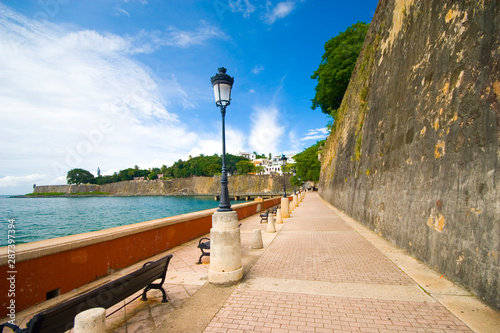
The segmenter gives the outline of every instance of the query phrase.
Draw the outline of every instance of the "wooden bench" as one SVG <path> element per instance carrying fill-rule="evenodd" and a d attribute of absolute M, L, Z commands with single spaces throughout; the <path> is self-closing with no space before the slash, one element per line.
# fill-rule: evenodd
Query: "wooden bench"
<path fill-rule="evenodd" d="M 143 288 L 142 296 L 141 300 L 147 301 L 146 293 L 152 289 L 157 289 L 161 291 L 163 295 L 162 303 L 169 302 L 166 293 L 162 286 L 164 282 L 169 263 L 173 255 L 171 254 L 159 260 L 145 263 L 143 267 L 114 281 L 111 281 L 101 286 L 37 314 L 29 321 L 26 328 L 22 329 L 18 326 L 7 323 L 0 325 L 0 333 L 2 333 L 5 326 L 17 333 L 62 333 L 70 329 L 74 326 L 74 319 L 77 314 L 88 309 L 99 307 L 108 308 L 132 295 Z M 162 280 L 158 283 L 152 283 L 158 279 Z M 140 295 L 134 299 L 140 298 Z"/>
<path fill-rule="evenodd" d="M 264 222 L 262 221 L 266 222 L 268 221 L 268 217 L 270 210 L 267 210 L 265 213 L 261 213 L 260 215 L 260 219 L 261 217 L 260 223 Z"/>
<path fill-rule="evenodd" d="M 277 210 L 280 209 L 280 205 L 279 205 L 275 207 L 274 207 L 272 211 L 272 214 L 275 215 L 277 214 Z"/>

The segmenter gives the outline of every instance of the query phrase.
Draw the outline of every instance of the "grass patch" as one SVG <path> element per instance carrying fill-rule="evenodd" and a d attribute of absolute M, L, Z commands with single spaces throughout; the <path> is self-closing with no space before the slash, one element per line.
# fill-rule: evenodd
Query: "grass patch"
<path fill-rule="evenodd" d="M 47 192 L 45 193 L 31 193 L 25 195 L 27 196 L 61 196 L 67 194 L 64 192 Z"/>
<path fill-rule="evenodd" d="M 93 192 L 79 192 L 75 193 L 57 192 L 36 193 L 25 194 L 27 195 L 25 196 L 32 197 L 38 197 L 57 196 L 86 196 L 84 195 L 91 196 L 106 196 L 110 194 L 107 192 L 101 192 L 95 191 Z"/>

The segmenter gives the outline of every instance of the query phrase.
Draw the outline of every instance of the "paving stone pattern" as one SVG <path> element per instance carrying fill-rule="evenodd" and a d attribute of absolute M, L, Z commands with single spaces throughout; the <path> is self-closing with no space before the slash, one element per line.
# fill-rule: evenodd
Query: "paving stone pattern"
<path fill-rule="evenodd" d="M 319 296 L 296 293 L 283 293 L 237 289 L 222 307 L 215 320 L 210 323 L 205 332 L 394 332 L 471 332 L 470 329 L 438 303 L 412 302 L 355 298 Z"/>
<path fill-rule="evenodd" d="M 472 332 L 469 328 L 439 303 L 433 301 L 425 302 L 415 302 L 392 299 L 385 294 L 383 299 L 331 296 L 292 292 L 278 292 L 261 285 L 254 290 L 251 283 L 249 287 L 236 289 L 207 327 L 204 332 L 395 332 Z M 320 200 L 317 195 L 310 193 L 292 215 L 290 219 L 285 219 L 283 228 L 251 269 L 245 280 L 257 280 L 268 277 L 278 285 L 280 280 L 292 279 L 299 280 L 306 284 L 310 281 L 319 281 L 331 283 L 356 283 L 361 285 L 416 286 L 414 281 L 324 204 Z"/>
<path fill-rule="evenodd" d="M 326 212 L 317 209 L 318 214 L 326 217 L 314 218 L 297 215 L 287 220 L 285 227 L 269 248 L 252 269 L 251 274 L 261 276 L 286 279 L 290 278 L 302 280 L 337 282 L 358 282 L 405 285 L 415 283 L 371 244 L 330 210 Z"/>

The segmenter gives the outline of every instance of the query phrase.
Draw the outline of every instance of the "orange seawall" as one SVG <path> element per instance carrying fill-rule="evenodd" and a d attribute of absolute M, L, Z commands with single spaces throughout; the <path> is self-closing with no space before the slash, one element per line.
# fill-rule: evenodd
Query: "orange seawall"
<path fill-rule="evenodd" d="M 0 319 L 8 314 L 8 306 L 13 298 L 15 302 L 15 311 L 17 312 L 46 300 L 49 292 L 57 290 L 62 294 L 84 285 L 108 274 L 155 255 L 210 232 L 214 209 L 203 211 L 92 232 L 29 243 L 15 246 L 15 265 L 13 271 L 8 265 L 13 256 L 9 257 L 8 247 L 0 247 Z M 240 204 L 231 207 L 238 213 L 238 218 L 242 219 L 260 212 L 280 203 L 281 197 Z M 15 279 L 6 280 L 14 275 Z"/>

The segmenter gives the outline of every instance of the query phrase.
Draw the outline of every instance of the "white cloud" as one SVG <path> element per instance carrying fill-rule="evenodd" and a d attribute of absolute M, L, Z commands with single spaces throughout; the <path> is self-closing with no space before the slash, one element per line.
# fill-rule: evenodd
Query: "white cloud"
<path fill-rule="evenodd" d="M 266 24 L 272 25 L 276 20 L 281 19 L 289 15 L 296 7 L 295 1 L 291 1 L 287 0 L 287 1 L 280 2 L 273 7 L 269 0 L 267 3 L 267 11 L 264 16 L 264 20 Z"/>
<path fill-rule="evenodd" d="M 149 69 L 130 56 L 137 51 L 136 41 L 111 34 L 105 34 L 94 31 L 63 28 L 48 22 L 40 22 L 21 16 L 0 3 L 0 101 L 0 122 L 2 126 L 0 133 L 0 152 L 3 162 L 0 166 L 2 193 L 10 194 L 16 185 L 27 186 L 33 181 L 51 184 L 56 180 L 65 182 L 66 171 L 77 167 L 95 171 L 98 166 L 103 170 L 129 167 L 141 161 L 149 167 L 156 162 L 175 161 L 198 142 L 202 134 L 192 132 L 179 122 L 177 115 L 167 110 L 168 101 L 160 94 L 158 86 Z M 203 38 L 215 34 L 214 30 L 202 30 L 197 36 L 173 38 L 174 42 L 183 45 L 202 42 Z M 183 92 L 186 101 L 192 100 L 172 75 L 171 84 L 179 91 Z M 47 175 L 39 180 L 32 178 L 36 175 Z M 196 106 L 195 102 L 190 103 L 186 107 Z M 173 31 L 172 36 L 179 32 Z"/>
<path fill-rule="evenodd" d="M 312 140 L 321 140 L 325 139 L 328 135 L 329 133 L 328 128 L 324 127 L 323 128 L 311 129 L 304 137 L 300 139 L 301 141 Z"/>
<path fill-rule="evenodd" d="M 249 143 L 251 150 L 260 153 L 265 153 L 263 154 L 271 153 L 275 154 L 277 152 L 277 148 L 284 131 L 284 126 L 281 126 L 279 118 L 280 116 L 279 110 L 275 107 L 254 107 L 254 111 L 251 118 L 252 126 L 250 134 Z"/>
<path fill-rule="evenodd" d="M 13 187 L 17 186 L 24 185 L 27 183 L 30 185 L 33 185 L 33 183 L 47 178 L 47 175 L 41 174 L 29 174 L 31 175 L 19 176 L 5 176 L 7 177 L 0 178 L 0 187 Z"/>
<path fill-rule="evenodd" d="M 208 135 L 204 138 L 199 140 L 194 148 L 190 150 L 188 154 L 181 158 L 187 160 L 189 155 L 193 157 L 203 154 L 205 155 L 222 154 L 222 140 L 221 131 L 222 123 L 215 124 L 214 131 L 211 135 Z M 226 124 L 226 152 L 234 155 L 245 150 L 247 139 L 246 135 L 242 132 Z"/>
<path fill-rule="evenodd" d="M 164 81 L 164 85 L 168 86 L 168 90 L 166 88 L 164 94 L 167 98 L 178 99 L 182 105 L 184 109 L 194 109 L 198 107 L 198 105 L 194 99 L 187 93 L 185 88 L 182 87 L 177 78 L 175 74 L 170 74 Z"/>
<path fill-rule="evenodd" d="M 234 1 L 229 0 L 229 5 L 232 11 L 235 12 L 242 12 L 244 17 L 248 17 L 256 10 L 255 6 L 251 4 L 249 0 L 232 0 Z"/>
<path fill-rule="evenodd" d="M 195 31 L 191 31 L 181 30 L 177 28 L 173 27 L 169 28 L 166 33 L 156 33 L 154 40 L 158 45 L 163 46 L 168 46 L 187 47 L 193 45 L 199 45 L 204 43 L 210 39 L 215 38 L 227 39 L 228 38 L 225 33 L 218 28 L 210 25 L 205 22 L 201 22 L 202 26 Z"/>
<path fill-rule="evenodd" d="M 129 17 L 131 17 L 130 13 L 119 6 L 118 5 L 115 9 L 114 15 L 116 16 L 125 15 Z"/>
<path fill-rule="evenodd" d="M 54 185 L 65 184 L 67 181 L 67 177 L 65 176 L 60 176 L 56 178 L 51 180 L 46 183 L 41 184 L 44 185 L 42 184 Z"/>
<path fill-rule="evenodd" d="M 256 65 L 256 67 L 255 65 L 251 71 L 252 74 L 256 75 L 263 71 L 264 70 L 264 66 L 262 65 Z"/>
<path fill-rule="evenodd" d="M 199 28 L 191 31 L 179 29 L 175 27 L 171 27 L 163 31 L 154 30 L 154 31 L 141 30 L 136 36 L 130 37 L 126 40 L 131 44 L 128 50 L 131 54 L 140 53 L 151 53 L 164 46 L 185 48 L 197 45 L 201 45 L 212 39 L 228 39 L 228 37 L 223 31 L 216 27 L 210 25 L 203 20 Z"/>
<path fill-rule="evenodd" d="M 148 1 L 146 0 L 131 1 L 127 0 L 122 0 L 122 3 L 117 5 L 115 8 L 115 10 L 113 13 L 114 16 L 118 16 L 125 15 L 129 17 L 131 17 L 130 12 L 124 9 L 123 9 L 121 5 L 125 5 L 130 8 L 134 8 L 131 6 L 138 2 L 139 3 L 144 6 L 144 5 L 148 4 Z"/>
<path fill-rule="evenodd" d="M 275 5 L 269 0 L 266 1 L 265 5 L 259 5 L 258 8 L 254 5 L 253 5 L 250 0 L 230 0 L 228 6 L 234 14 L 238 12 L 243 14 L 243 17 L 250 17 L 254 12 L 259 11 L 260 13 L 260 17 L 266 24 L 271 25 L 276 21 L 280 19 L 284 18 L 289 15 L 292 11 L 296 9 L 298 0 L 288 0 L 279 2 Z M 301 3 L 305 0 L 300 0 Z M 256 2 L 254 0 L 252 2 Z"/>
<path fill-rule="evenodd" d="M 290 130 L 288 133 L 288 142 L 290 147 L 289 149 L 293 152 L 288 152 L 291 153 L 299 151 L 300 151 L 300 145 L 301 147 L 300 140 L 298 140 L 297 135 L 295 130 Z"/>

